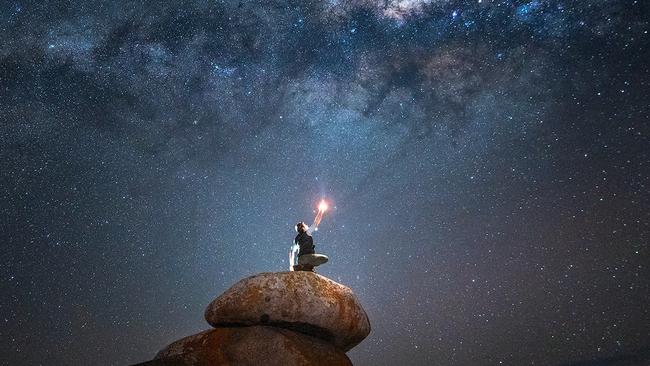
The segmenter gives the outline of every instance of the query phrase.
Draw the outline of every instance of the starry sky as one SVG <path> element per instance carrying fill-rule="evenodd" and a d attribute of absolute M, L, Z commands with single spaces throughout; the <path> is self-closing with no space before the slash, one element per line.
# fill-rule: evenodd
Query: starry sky
<path fill-rule="evenodd" d="M 314 237 L 317 250 L 331 258 L 318 272 L 353 288 L 369 315 L 374 330 L 349 356 L 356 365 L 648 365 L 650 361 L 650 99 L 650 4 L 645 1 L 490 0 L 206 1 L 107 2 L 79 1 L 8 1 L 0 3 L 0 243 L 0 365 L 123 365 L 145 361 L 170 342 L 208 328 L 202 314 L 208 302 L 241 278 L 260 272 L 288 270 L 287 256 L 296 221 L 312 221 L 318 200 L 325 197 L 332 206 Z"/>

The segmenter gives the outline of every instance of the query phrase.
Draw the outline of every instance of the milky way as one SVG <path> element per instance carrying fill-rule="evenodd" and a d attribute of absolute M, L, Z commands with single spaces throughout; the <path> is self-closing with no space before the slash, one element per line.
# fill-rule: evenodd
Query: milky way
<path fill-rule="evenodd" d="M 213 298 L 241 278 L 258 272 L 286 270 L 294 223 L 311 220 L 321 197 L 332 205 L 314 236 L 317 250 L 331 257 L 319 272 L 352 288 L 369 314 L 373 333 L 348 355 L 356 365 L 647 365 L 650 360 L 650 248 L 650 105 L 649 3 L 642 1 L 448 1 L 440 0 L 356 1 L 215 1 L 101 2 L 73 0 L 59 3 L 10 1 L 0 4 L 0 240 L 4 252 L 0 261 L 0 361 L 2 365 L 122 365 L 144 361 L 173 340 L 207 328 L 202 311 Z"/>

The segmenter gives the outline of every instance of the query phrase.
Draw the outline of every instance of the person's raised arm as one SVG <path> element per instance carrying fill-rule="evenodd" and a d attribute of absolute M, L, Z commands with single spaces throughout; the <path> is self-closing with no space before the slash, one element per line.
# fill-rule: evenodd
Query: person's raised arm
<path fill-rule="evenodd" d="M 294 270 L 293 266 L 295 261 L 295 257 L 299 249 L 299 246 L 294 241 L 294 243 L 291 247 L 289 253 L 289 259 L 290 271 L 292 271 Z"/>

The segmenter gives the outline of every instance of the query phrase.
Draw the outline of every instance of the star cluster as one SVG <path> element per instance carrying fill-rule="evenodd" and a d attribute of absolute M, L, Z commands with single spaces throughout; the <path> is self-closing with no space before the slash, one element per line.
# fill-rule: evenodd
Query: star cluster
<path fill-rule="evenodd" d="M 258 272 L 286 270 L 294 222 L 310 220 L 321 197 L 332 205 L 314 238 L 317 250 L 331 257 L 320 273 L 353 288 L 368 313 L 373 329 L 368 339 L 348 354 L 356 365 L 646 365 L 650 360 L 650 254 L 650 122 L 649 3 L 642 1 L 491 0 L 211 1 L 104 2 L 71 0 L 62 2 L 8 1 L 0 4 L 0 238 L 5 252 L 0 261 L 0 365 L 124 365 L 148 360 L 167 343 L 206 328 L 202 311 L 213 298 L 241 278 Z"/>

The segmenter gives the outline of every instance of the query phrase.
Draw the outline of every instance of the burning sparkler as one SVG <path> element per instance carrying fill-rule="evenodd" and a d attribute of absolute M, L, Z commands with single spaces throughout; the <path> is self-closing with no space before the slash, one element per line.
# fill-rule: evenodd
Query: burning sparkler
<path fill-rule="evenodd" d="M 318 226 L 320 223 L 323 217 L 325 212 L 328 208 L 328 206 L 327 202 L 323 199 L 319 204 L 318 207 L 318 211 L 315 218 L 313 223 L 311 226 L 310 230 L 312 231 L 316 231 L 318 230 Z"/>

